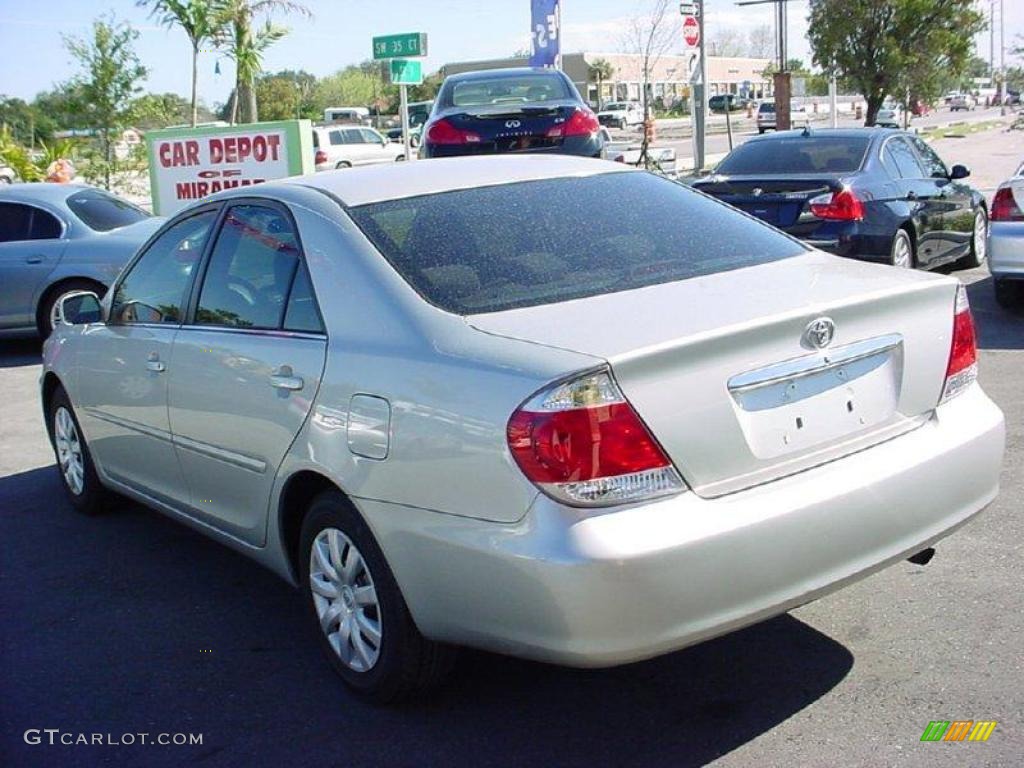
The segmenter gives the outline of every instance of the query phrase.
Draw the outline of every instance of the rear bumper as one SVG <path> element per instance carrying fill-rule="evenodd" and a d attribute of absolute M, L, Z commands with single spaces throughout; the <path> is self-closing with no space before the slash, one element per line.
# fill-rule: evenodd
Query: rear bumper
<path fill-rule="evenodd" d="M 421 144 L 421 156 L 425 158 L 455 157 L 488 154 L 513 155 L 526 154 L 564 154 L 588 157 L 599 157 L 603 146 L 603 142 L 597 134 L 591 136 L 576 136 L 565 138 L 560 145 L 554 146 L 508 150 L 496 150 L 494 142 L 483 142 L 476 144 L 439 145 L 426 142 Z"/>
<path fill-rule="evenodd" d="M 1003 278 L 1024 279 L 1024 222 L 991 222 L 990 227 L 988 245 L 989 271 L 997 278 Z"/>
<path fill-rule="evenodd" d="M 921 550 L 969 520 L 996 497 L 1004 444 L 1003 415 L 977 385 L 937 410 L 933 418 L 913 432 L 826 465 L 724 497 L 706 500 L 691 492 L 649 504 L 588 513 L 566 508 L 541 495 L 520 523 L 501 525 L 365 500 L 357 501 L 381 544 L 420 630 L 432 638 L 536 659 L 580 666 L 607 666 L 660 655 L 786 611 Z"/>

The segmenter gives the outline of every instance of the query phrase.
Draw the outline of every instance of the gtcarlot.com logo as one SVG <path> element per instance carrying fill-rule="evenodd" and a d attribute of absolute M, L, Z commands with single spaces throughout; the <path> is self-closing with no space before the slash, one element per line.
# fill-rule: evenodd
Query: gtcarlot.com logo
<path fill-rule="evenodd" d="M 921 737 L 920 741 L 987 741 L 997 725 L 997 721 L 931 721 L 925 729 Z"/>
<path fill-rule="evenodd" d="M 29 729 L 24 732 L 24 742 L 29 745 L 74 746 L 133 746 L 137 745 L 170 746 L 194 746 L 203 744 L 203 734 L 183 733 L 155 733 L 143 732 L 114 734 L 116 733 L 92 733 L 65 731 L 54 728 Z"/>

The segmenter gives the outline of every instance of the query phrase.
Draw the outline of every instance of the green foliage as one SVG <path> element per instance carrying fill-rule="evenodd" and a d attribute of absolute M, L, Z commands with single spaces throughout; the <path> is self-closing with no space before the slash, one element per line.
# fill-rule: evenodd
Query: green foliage
<path fill-rule="evenodd" d="M 18 142 L 31 145 L 40 141 L 49 141 L 52 137 L 53 132 L 57 127 L 53 119 L 45 112 L 37 108 L 35 104 L 29 104 L 21 99 L 0 96 L 0 125 L 6 125 L 10 130 L 11 136 Z"/>
<path fill-rule="evenodd" d="M 312 74 L 302 71 L 285 70 L 274 74 L 265 74 L 257 79 L 255 88 L 258 112 L 262 120 L 278 120 L 300 118 L 319 119 L 322 112 L 314 98 L 316 79 Z"/>
<path fill-rule="evenodd" d="M 43 174 L 25 146 L 16 140 L 7 126 L 0 126 L 0 163 L 9 166 L 21 180 L 28 182 L 42 180 Z"/>
<path fill-rule="evenodd" d="M 389 106 L 398 89 L 384 82 L 379 69 L 368 72 L 357 66 L 350 66 L 333 74 L 320 79 L 316 86 L 314 99 L 317 105 L 323 107 L 358 106 L 379 105 L 383 107 Z"/>
<path fill-rule="evenodd" d="M 134 99 L 130 104 L 128 120 L 131 126 L 143 130 L 163 128 L 174 125 L 188 124 L 191 120 L 192 108 L 189 100 L 175 93 L 144 94 Z M 204 107 L 197 105 L 197 116 L 200 121 L 212 120 L 212 114 Z"/>
<path fill-rule="evenodd" d="M 118 23 L 112 15 L 94 21 L 91 39 L 65 37 L 66 47 L 79 64 L 82 70 L 73 81 L 73 87 L 79 88 L 82 101 L 79 107 L 86 124 L 96 131 L 100 145 L 99 156 L 103 164 L 102 182 L 109 190 L 112 176 L 117 170 L 118 161 L 113 152 L 113 144 L 119 133 L 128 123 L 131 98 L 141 90 L 138 84 L 146 75 L 147 71 L 140 62 L 133 45 L 139 33 L 126 23 Z"/>
<path fill-rule="evenodd" d="M 984 16 L 978 11 L 974 0 L 810 0 L 808 37 L 816 64 L 827 71 L 834 65 L 838 73 L 849 80 L 867 101 L 866 124 L 872 125 L 879 109 L 888 95 L 902 97 L 909 91 L 914 97 L 932 99 L 940 94 L 944 77 L 948 74 L 960 76 L 968 65 L 975 35 L 985 28 Z"/>

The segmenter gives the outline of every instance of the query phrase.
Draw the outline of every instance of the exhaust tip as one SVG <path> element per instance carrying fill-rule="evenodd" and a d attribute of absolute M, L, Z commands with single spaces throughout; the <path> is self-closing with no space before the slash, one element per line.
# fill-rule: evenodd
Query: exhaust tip
<path fill-rule="evenodd" d="M 929 547 L 913 555 L 906 560 L 914 564 L 923 566 L 928 564 L 932 559 L 936 552 L 934 548 Z"/>

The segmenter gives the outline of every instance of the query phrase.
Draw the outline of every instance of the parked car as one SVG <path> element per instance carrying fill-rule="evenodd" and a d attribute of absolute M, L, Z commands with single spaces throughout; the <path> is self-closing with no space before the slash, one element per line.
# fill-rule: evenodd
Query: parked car
<path fill-rule="evenodd" d="M 315 167 L 317 171 L 333 170 L 380 163 L 391 163 L 405 160 L 404 146 L 393 143 L 372 128 L 349 126 L 318 126 L 313 128 L 313 145 L 315 152 Z"/>
<path fill-rule="evenodd" d="M 128 201 L 106 192 L 82 185 L 34 183 L 0 186 L 0 301 L 0 336 L 36 334 L 46 338 L 56 322 L 56 309 L 61 298 L 70 292 L 86 290 L 102 295 L 125 263 L 157 228 L 161 221 Z"/>
<path fill-rule="evenodd" d="M 711 112 L 717 112 L 724 113 L 726 110 L 726 103 L 728 103 L 728 109 L 730 112 L 738 110 L 746 106 L 745 101 L 741 101 L 740 97 L 735 94 L 720 94 L 711 97 L 709 100 L 709 108 Z"/>
<path fill-rule="evenodd" d="M 776 111 L 774 102 L 768 101 L 759 104 L 756 116 L 756 124 L 759 134 L 763 134 L 768 130 L 776 130 Z M 810 121 L 805 106 L 793 104 L 790 110 L 790 116 L 791 128 L 800 128 L 809 127 Z"/>
<path fill-rule="evenodd" d="M 324 120 L 328 123 L 344 123 L 370 126 L 370 113 L 368 109 L 364 107 L 334 107 L 325 109 L 324 114 Z"/>
<path fill-rule="evenodd" d="M 852 128 L 791 132 L 753 138 L 736 148 L 717 166 L 715 175 L 695 182 L 695 186 L 821 249 L 844 256 L 889 263 L 900 267 L 929 269 L 958 261 L 963 266 L 977 266 L 986 259 L 987 215 L 984 197 L 963 181 L 971 173 L 964 165 L 954 165 L 950 170 L 931 147 L 913 134 L 887 129 Z"/>
<path fill-rule="evenodd" d="M 974 97 L 968 94 L 957 94 L 950 99 L 948 103 L 951 111 L 973 111 L 976 106 L 976 101 Z"/>
<path fill-rule="evenodd" d="M 399 126 L 385 130 L 384 134 L 390 142 L 401 144 L 403 142 L 403 135 L 402 128 Z M 422 123 L 420 126 L 410 127 L 410 143 L 411 147 L 418 147 L 422 128 Z"/>
<path fill-rule="evenodd" d="M 635 102 L 621 101 L 604 104 L 604 108 L 597 112 L 597 116 L 601 125 L 622 129 L 638 126 L 643 123 L 643 111 L 640 104 Z"/>
<path fill-rule="evenodd" d="M 423 130 L 420 155 L 426 158 L 501 153 L 571 154 L 599 158 L 603 147 L 598 118 L 584 102 L 570 79 L 560 70 L 536 68 L 513 68 L 471 72 L 452 75 L 445 79 L 438 93 L 433 111 Z"/>
<path fill-rule="evenodd" d="M 997 494 L 1004 443 L 1003 415 L 977 384 L 973 320 L 959 280 L 837 259 L 675 182 L 619 164 L 581 158 L 504 156 L 426 162 L 299 177 L 221 193 L 178 213 L 131 263 L 102 302 L 87 293 L 63 300 L 61 329 L 45 344 L 41 397 L 64 489 L 78 511 L 99 512 L 108 488 L 152 507 L 263 563 L 301 589 L 309 624 L 335 670 L 356 692 L 381 701 L 409 694 L 438 679 L 458 644 L 576 666 L 608 666 L 656 656 L 780 613 L 923 551 L 980 512 Z M 630 201 L 611 216 L 594 216 L 611 200 Z"/>
<path fill-rule="evenodd" d="M 13 169 L 6 165 L 0 163 L 0 184 L 11 184 L 15 182 L 17 177 Z"/>
<path fill-rule="evenodd" d="M 875 125 L 880 127 L 903 128 L 904 112 L 902 106 L 895 104 L 884 104 L 877 112 L 875 121 Z"/>
<path fill-rule="evenodd" d="M 994 195 L 991 207 L 991 220 L 989 232 L 989 268 L 992 275 L 997 303 L 1006 308 L 1024 307 L 1024 163 L 1011 178 L 1001 184 Z"/>

